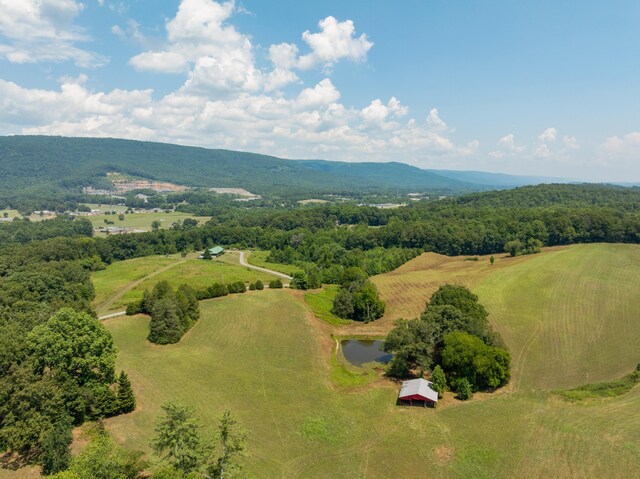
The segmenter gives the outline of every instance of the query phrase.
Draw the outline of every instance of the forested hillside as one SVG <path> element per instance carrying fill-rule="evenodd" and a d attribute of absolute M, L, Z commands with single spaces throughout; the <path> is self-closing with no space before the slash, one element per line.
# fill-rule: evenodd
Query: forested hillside
<path fill-rule="evenodd" d="M 77 189 L 89 185 L 105 187 L 109 185 L 105 176 L 107 172 L 116 171 L 143 178 L 169 181 L 188 186 L 215 187 L 241 187 L 258 194 L 291 193 L 303 191 L 309 193 L 349 193 L 355 191 L 410 191 L 416 189 L 433 193 L 455 193 L 477 191 L 482 188 L 400 163 L 352 163 L 319 161 L 292 161 L 264 155 L 225 150 L 216 150 L 157 143 L 112 139 L 76 138 L 32 136 L 0 137 L 0 164 L 3 174 L 0 178 L 0 196 L 23 190 L 37 194 L 47 189 Z"/>

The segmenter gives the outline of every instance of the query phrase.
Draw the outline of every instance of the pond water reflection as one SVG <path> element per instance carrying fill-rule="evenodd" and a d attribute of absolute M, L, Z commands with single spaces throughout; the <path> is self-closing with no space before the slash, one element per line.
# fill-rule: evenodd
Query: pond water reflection
<path fill-rule="evenodd" d="M 384 344 L 384 340 L 343 340 L 341 343 L 342 351 L 345 358 L 352 364 L 356 366 L 360 366 L 365 363 L 376 362 L 385 364 L 389 362 L 392 356 L 392 355 L 384 352 L 382 348 Z"/>

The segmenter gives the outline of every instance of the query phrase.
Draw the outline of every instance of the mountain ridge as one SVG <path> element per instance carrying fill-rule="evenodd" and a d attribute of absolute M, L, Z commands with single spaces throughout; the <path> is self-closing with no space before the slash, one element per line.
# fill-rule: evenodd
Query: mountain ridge
<path fill-rule="evenodd" d="M 453 195 L 532 184 L 532 178 L 481 172 L 458 172 L 450 170 L 429 170 L 398 162 L 342 162 L 338 161 L 286 159 L 255 153 L 113 138 L 98 138 L 47 136 L 19 136 L 0 136 L 0 166 L 4 174 L 0 177 L 0 191 L 5 193 L 16 188 L 30 189 L 40 187 L 76 190 L 83 186 L 107 187 L 106 173 L 116 171 L 147 179 L 169 181 L 187 186 L 208 187 L 242 187 L 259 194 L 291 192 L 312 194 L 362 192 L 403 193 L 415 191 L 431 194 Z"/>

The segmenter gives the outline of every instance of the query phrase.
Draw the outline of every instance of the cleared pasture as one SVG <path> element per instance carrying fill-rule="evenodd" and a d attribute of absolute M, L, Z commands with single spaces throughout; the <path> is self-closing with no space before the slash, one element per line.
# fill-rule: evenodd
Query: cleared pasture
<path fill-rule="evenodd" d="M 269 269 L 290 275 L 299 269 L 295 265 L 291 265 L 279 263 L 275 263 L 267 261 L 270 252 L 257 250 L 258 251 L 253 251 L 245 252 L 245 257 L 247 262 L 252 265 Z"/>
<path fill-rule="evenodd" d="M 154 421 L 162 402 L 171 399 L 192 405 L 210 433 L 215 419 L 227 408 L 251 431 L 248 442 L 250 456 L 244 460 L 249 477 L 298 478 L 352 477 L 373 478 L 416 476 L 416 471 L 428 471 L 428 477 L 441 478 L 562 478 L 593 477 L 624 478 L 640 476 L 640 386 L 616 398 L 590 399 L 575 403 L 561 399 L 550 391 L 578 384 L 589 374 L 589 382 L 618 378 L 635 368 L 640 340 L 640 313 L 635 307 L 640 286 L 640 247 L 631 245 L 584 245 L 548 250 L 539 255 L 496 261 L 494 267 L 479 262 L 425 255 L 388 274 L 375 278 L 384 296 L 391 293 L 383 287 L 413 284 L 415 296 L 406 307 L 394 296 L 385 297 L 392 310 L 421 311 L 432 290 L 454 278 L 477 293 L 490 312 L 490 319 L 503 335 L 515 359 L 512 384 L 496 394 L 478 394 L 473 401 L 462 403 L 447 395 L 436 410 L 395 406 L 398 385 L 382 378 L 359 386 L 336 385 L 329 324 L 314 317 L 298 291 L 278 290 L 232 296 L 201 302 L 202 318 L 177 345 L 158 346 L 147 343 L 148 319 L 142 316 L 116 318 L 105 321 L 120 351 L 117 368 L 128 371 L 139 402 L 136 412 L 107 420 L 107 427 L 122 444 L 148 452 Z M 0 472 L 0 479 L 21 477 Z M 378 327 L 392 325 L 387 317 Z"/>
<path fill-rule="evenodd" d="M 101 214 L 85 217 L 90 220 L 94 228 L 105 227 L 113 227 L 132 228 L 150 231 L 154 221 L 159 221 L 161 229 L 170 228 L 173 223 L 190 218 L 198 220 L 199 224 L 203 224 L 211 218 L 207 217 L 202 217 L 180 212 L 157 212 L 159 213 L 152 212 L 148 213 L 135 213 L 125 214 L 123 220 L 119 220 L 119 213 L 113 214 Z M 114 206 L 112 209 L 118 212 L 123 212 L 123 207 Z M 106 224 L 105 220 L 114 222 L 114 224 Z M 95 233 L 98 235 L 104 235 L 104 233 Z"/>
<path fill-rule="evenodd" d="M 351 388 L 336 387 L 331 380 L 331 344 L 319 337 L 320 328 L 294 291 L 265 291 L 260 294 L 235 296 L 202 302 L 202 319 L 177 345 L 157 347 L 145 341 L 149 321 L 142 317 L 120 318 L 106 321 L 120 350 L 117 366 L 129 372 L 140 406 L 134 413 L 108 420 L 108 427 L 123 444 L 146 451 L 160 403 L 171 398 L 194 406 L 210 430 L 213 419 L 228 407 L 251 432 L 248 445 L 251 455 L 245 459 L 248 474 L 258 477 L 308 478 L 339 477 L 383 478 L 410 475 L 428 466 L 429 477 L 545 477 L 636 477 L 640 472 L 640 387 L 620 397 L 573 404 L 539 388 L 519 387 L 492 395 L 481 395 L 475 400 L 464 404 L 447 396 L 437 410 L 395 406 L 398 385 L 383 379 L 367 386 Z M 526 342 L 528 331 L 515 328 L 512 336 L 505 336 L 515 356 L 519 345 Z M 491 286 L 497 296 L 522 296 L 524 290 L 504 288 L 507 277 Z M 512 270 L 523 280 L 554 265 L 543 260 L 526 271 Z M 514 382 L 518 384 L 521 372 L 540 358 L 536 355 L 523 355 L 524 368 L 516 369 Z M 564 355 L 555 366 L 560 377 L 566 363 Z M 540 302 L 535 306 L 541 315 L 549 303 Z M 602 261 L 616 267 L 601 250 Z M 485 295 L 487 285 L 479 285 L 478 292 Z M 492 304 L 491 315 L 499 316 Z"/>
<path fill-rule="evenodd" d="M 620 378 L 634 369 L 640 361 L 640 311 L 637 306 L 640 295 L 640 245 L 598 245 L 577 245 L 537 255 L 508 269 L 497 270 L 477 284 L 473 289 L 490 312 L 490 319 L 510 346 L 518 373 L 518 384 L 523 387 L 549 390 Z"/>
<path fill-rule="evenodd" d="M 240 266 L 237 252 L 228 252 L 220 257 L 210 261 L 197 259 L 197 254 L 191 254 L 186 258 L 182 258 L 178 255 L 146 257 L 113 263 L 104 270 L 93 273 L 92 279 L 96 293 L 94 304 L 100 315 L 123 310 L 127 304 L 141 298 L 144 290 L 153 288 L 158 282 L 166 280 L 176 287 L 182 284 L 187 284 L 197 289 L 206 287 L 216 282 L 227 283 L 238 281 L 247 283 L 261 279 L 265 284 L 276 276 Z"/>

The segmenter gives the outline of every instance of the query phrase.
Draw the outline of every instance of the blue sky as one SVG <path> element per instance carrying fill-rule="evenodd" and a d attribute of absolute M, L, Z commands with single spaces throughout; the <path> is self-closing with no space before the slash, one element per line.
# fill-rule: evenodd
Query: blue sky
<path fill-rule="evenodd" d="M 290 0 L 218 2 L 211 0 L 0 0 L 0 134 L 43 134 L 120 137 L 259 152 L 290 158 L 320 158 L 349 161 L 400 161 L 427 168 L 466 169 L 565 177 L 602 181 L 640 181 L 640 1 L 584 1 L 365 1 L 361 0 L 311 2 Z"/>

